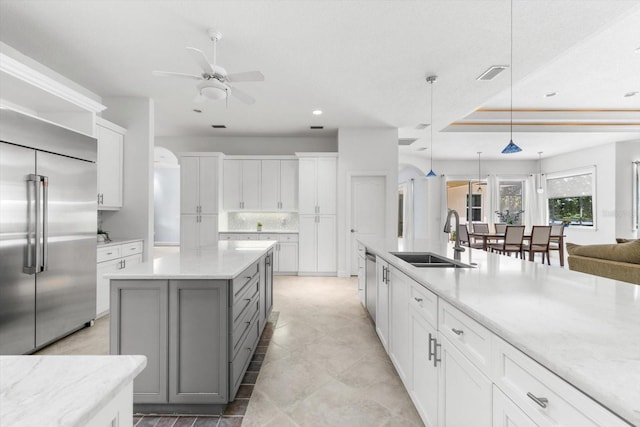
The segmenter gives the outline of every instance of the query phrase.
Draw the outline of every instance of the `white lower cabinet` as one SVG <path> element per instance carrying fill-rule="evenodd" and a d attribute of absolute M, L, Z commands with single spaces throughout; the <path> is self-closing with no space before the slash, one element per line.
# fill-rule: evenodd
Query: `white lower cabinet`
<path fill-rule="evenodd" d="M 451 343 L 445 337 L 440 337 L 438 347 L 438 356 L 440 366 L 439 379 L 439 402 L 438 425 L 442 427 L 464 427 L 468 426 L 481 427 L 490 427 L 492 422 L 492 381 L 477 368 Z"/>
<path fill-rule="evenodd" d="M 437 427 L 438 381 L 438 377 L 439 369 L 436 365 L 434 354 L 434 344 L 437 336 L 437 332 L 436 328 L 425 321 L 415 308 L 411 307 L 410 311 L 411 319 L 411 324 L 413 363 L 413 397 L 415 405 L 426 427 Z"/>
<path fill-rule="evenodd" d="M 389 293 L 389 304 L 392 315 L 389 322 L 389 355 L 406 387 L 410 389 L 412 381 L 411 365 L 411 341 L 409 323 L 409 308 L 410 288 L 412 280 L 394 267 L 390 267 L 388 271 Z"/>
<path fill-rule="evenodd" d="M 110 280 L 104 278 L 104 274 L 121 270 L 132 266 L 142 262 L 143 240 L 119 244 L 111 244 L 107 246 L 99 246 L 97 249 L 97 259 L 96 302 L 96 318 L 109 313 L 109 288 Z"/>
<path fill-rule="evenodd" d="M 389 264 L 383 259 L 379 257 L 376 257 L 376 289 L 377 293 L 376 297 L 376 320 L 375 324 L 376 332 L 388 354 L 389 350 L 388 342 L 389 344 L 389 291 L 388 276 Z"/>
<path fill-rule="evenodd" d="M 493 388 L 493 415 L 492 413 L 493 421 L 492 427 L 539 427 L 524 413 L 525 412 L 509 399 L 499 388 L 494 385 Z"/>

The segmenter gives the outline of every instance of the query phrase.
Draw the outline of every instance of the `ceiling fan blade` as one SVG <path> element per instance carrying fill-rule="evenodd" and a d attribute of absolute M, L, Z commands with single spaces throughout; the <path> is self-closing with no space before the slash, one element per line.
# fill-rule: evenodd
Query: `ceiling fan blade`
<path fill-rule="evenodd" d="M 239 90 L 234 87 L 230 87 L 231 91 L 231 95 L 236 97 L 237 99 L 246 104 L 253 104 L 255 103 L 255 99 L 249 95 Z"/>
<path fill-rule="evenodd" d="M 166 77 L 176 77 L 192 79 L 197 80 L 202 80 L 202 77 L 200 76 L 195 75 L 191 74 L 174 72 L 162 71 L 152 71 L 153 76 Z"/>
<path fill-rule="evenodd" d="M 230 82 L 251 82 L 264 81 L 264 75 L 259 71 L 247 71 L 249 72 L 244 72 L 229 74 L 227 76 L 227 80 Z"/>
<path fill-rule="evenodd" d="M 186 47 L 192 57 L 196 62 L 202 69 L 204 73 L 214 75 L 215 73 L 204 52 L 196 48 L 192 47 Z"/>

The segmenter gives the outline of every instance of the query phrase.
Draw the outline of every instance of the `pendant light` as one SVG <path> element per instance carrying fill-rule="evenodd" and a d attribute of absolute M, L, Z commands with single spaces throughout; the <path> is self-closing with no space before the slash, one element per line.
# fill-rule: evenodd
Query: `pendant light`
<path fill-rule="evenodd" d="M 542 194 L 544 191 L 543 187 L 542 186 L 542 180 L 541 161 L 541 154 L 544 152 L 538 152 L 539 160 L 539 184 L 537 188 L 537 192 L 538 194 Z"/>
<path fill-rule="evenodd" d="M 431 178 L 437 176 L 433 169 L 433 126 L 434 128 L 433 121 L 433 84 L 436 80 L 437 76 L 434 75 L 426 77 L 426 81 L 431 85 L 430 108 L 430 171 L 426 175 L 427 178 Z"/>
<path fill-rule="evenodd" d="M 508 154 L 520 152 L 523 150 L 513 142 L 513 0 L 510 0 L 510 68 L 510 135 L 510 140 L 507 146 L 502 150 L 502 154 Z"/>

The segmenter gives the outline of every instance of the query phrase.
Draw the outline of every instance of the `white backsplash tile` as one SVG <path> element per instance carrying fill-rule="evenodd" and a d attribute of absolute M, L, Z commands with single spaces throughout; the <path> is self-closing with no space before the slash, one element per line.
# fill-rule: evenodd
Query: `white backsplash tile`
<path fill-rule="evenodd" d="M 263 223 L 262 231 L 283 231 L 298 232 L 298 214 L 290 212 L 229 212 L 228 215 L 227 231 L 256 231 L 258 222 Z"/>

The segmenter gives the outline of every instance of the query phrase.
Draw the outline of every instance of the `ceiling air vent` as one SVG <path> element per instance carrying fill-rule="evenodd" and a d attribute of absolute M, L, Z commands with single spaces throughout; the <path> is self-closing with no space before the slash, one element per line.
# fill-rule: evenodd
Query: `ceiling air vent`
<path fill-rule="evenodd" d="M 494 65 L 489 68 L 485 71 L 478 77 L 477 76 L 477 80 L 482 81 L 488 81 L 493 79 L 499 74 L 503 71 L 509 67 L 506 65 Z"/>
<path fill-rule="evenodd" d="M 212 128 L 219 129 L 226 129 L 226 125 L 212 125 Z"/>
<path fill-rule="evenodd" d="M 310 126 L 310 129 L 315 130 L 319 130 L 324 129 L 324 126 Z"/>
<path fill-rule="evenodd" d="M 401 146 L 408 146 L 414 143 L 417 139 L 418 138 L 400 138 L 398 141 L 398 145 Z"/>

